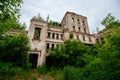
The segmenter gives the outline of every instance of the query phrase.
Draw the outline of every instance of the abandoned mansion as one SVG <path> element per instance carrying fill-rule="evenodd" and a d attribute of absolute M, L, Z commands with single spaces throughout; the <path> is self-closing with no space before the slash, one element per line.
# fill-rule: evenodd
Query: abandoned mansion
<path fill-rule="evenodd" d="M 97 39 L 95 38 L 99 36 L 97 36 L 93 34 L 90 34 L 89 28 L 87 20 L 87 17 L 71 12 L 66 12 L 66 13 L 61 22 L 59 27 L 53 26 L 48 25 L 48 22 L 46 21 L 44 21 L 36 19 L 31 19 L 30 24 L 29 30 L 28 31 L 28 35 L 30 42 L 31 50 L 28 52 L 30 56 L 29 55 L 31 62 L 33 58 L 31 57 L 35 57 L 36 60 L 33 60 L 34 65 L 38 66 L 44 64 L 46 60 L 46 56 L 48 56 L 49 49 L 52 48 L 56 47 L 57 44 L 63 43 L 67 41 L 67 40 L 71 38 L 74 39 L 79 39 L 82 43 L 91 45 L 95 44 Z"/>

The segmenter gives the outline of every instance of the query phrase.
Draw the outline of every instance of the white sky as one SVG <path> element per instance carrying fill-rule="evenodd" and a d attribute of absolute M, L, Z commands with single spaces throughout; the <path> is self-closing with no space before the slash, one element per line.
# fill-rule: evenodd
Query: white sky
<path fill-rule="evenodd" d="M 48 14 L 52 20 L 55 21 L 61 22 L 62 19 L 64 15 L 67 11 L 76 13 L 87 17 L 88 21 L 88 23 L 90 30 L 91 33 L 96 33 L 96 28 L 97 26 L 100 30 L 104 28 L 103 27 L 101 24 L 101 21 L 106 17 L 108 13 L 112 13 L 112 15 L 116 17 L 116 18 L 120 20 L 120 0 L 23 0 L 24 3 L 22 5 L 21 10 L 20 14 L 21 12 L 21 17 L 19 21 L 22 23 L 25 22 L 27 25 L 27 30 L 28 28 L 30 23 L 30 19 L 34 16 L 36 16 L 39 12 L 41 16 L 42 16 L 45 20 Z"/>

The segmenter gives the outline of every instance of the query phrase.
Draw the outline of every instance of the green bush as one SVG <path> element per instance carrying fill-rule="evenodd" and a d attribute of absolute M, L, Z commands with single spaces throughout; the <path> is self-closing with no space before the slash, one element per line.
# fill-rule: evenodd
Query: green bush
<path fill-rule="evenodd" d="M 68 67 L 64 67 L 63 72 L 63 80 L 80 80 L 80 71 L 81 73 L 80 68 L 76 68 L 71 66 L 66 66 Z"/>
<path fill-rule="evenodd" d="M 52 66 L 60 68 L 64 68 L 64 66 L 71 66 L 84 67 L 86 64 L 83 58 L 84 56 L 84 54 L 88 53 L 89 47 L 86 45 L 85 45 L 78 40 L 70 40 L 68 41 L 64 44 L 58 46 L 53 50 L 51 51 L 49 56 L 48 56 L 46 60 L 46 64 L 48 67 L 52 67 Z"/>
<path fill-rule="evenodd" d="M 40 66 L 37 68 L 39 73 L 44 75 L 47 74 L 47 69 L 46 65 L 41 65 L 43 66 Z"/>
<path fill-rule="evenodd" d="M 12 66 L 13 68 L 13 64 L 11 63 L 6 63 L 0 62 L 0 75 L 7 74 L 9 74 L 11 71 Z"/>
<path fill-rule="evenodd" d="M 20 34 L 16 35 L 11 35 L 13 36 L 9 35 L 5 35 L 3 38 L 5 39 L 0 40 L 0 61 L 4 62 L 8 62 L 8 61 L 14 64 L 14 66 L 18 66 L 25 67 L 27 63 L 27 55 L 29 48 L 28 43 L 28 39 L 26 35 L 26 34 L 21 32 Z"/>

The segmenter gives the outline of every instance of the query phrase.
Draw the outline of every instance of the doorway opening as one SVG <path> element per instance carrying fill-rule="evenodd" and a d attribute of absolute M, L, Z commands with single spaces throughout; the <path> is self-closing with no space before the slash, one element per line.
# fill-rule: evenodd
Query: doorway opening
<path fill-rule="evenodd" d="M 29 54 L 29 63 L 33 64 L 32 65 L 32 68 L 37 68 L 38 55 L 39 54 Z"/>

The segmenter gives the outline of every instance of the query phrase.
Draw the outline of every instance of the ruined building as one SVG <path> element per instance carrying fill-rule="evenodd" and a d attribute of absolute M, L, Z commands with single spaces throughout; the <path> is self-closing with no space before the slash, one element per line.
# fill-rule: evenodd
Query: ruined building
<path fill-rule="evenodd" d="M 96 43 L 96 39 L 94 35 L 90 34 L 89 28 L 87 20 L 87 17 L 74 13 L 70 12 L 66 12 L 66 13 L 61 22 L 61 26 L 59 27 L 53 26 L 49 26 L 47 22 L 40 20 L 35 19 L 31 19 L 30 24 L 29 30 L 28 32 L 28 36 L 30 40 L 31 51 L 30 49 L 29 53 L 30 61 L 35 61 L 33 62 L 32 63 L 37 66 L 44 64 L 46 60 L 46 56 L 48 56 L 48 51 L 51 47 L 52 48 L 56 47 L 57 44 L 63 43 L 69 39 L 71 38 L 74 39 L 78 39 L 85 44 L 89 44 L 91 45 Z M 32 58 L 33 57 L 35 58 Z"/>

